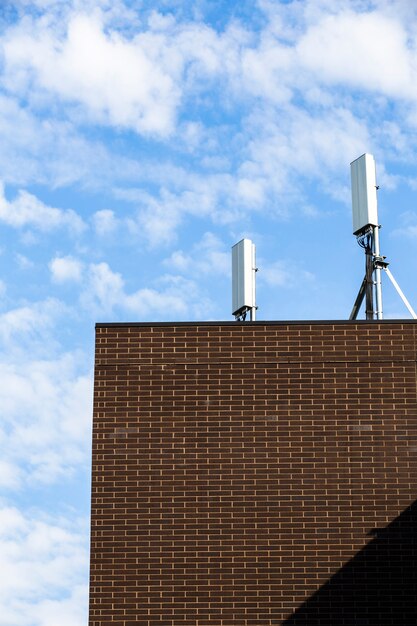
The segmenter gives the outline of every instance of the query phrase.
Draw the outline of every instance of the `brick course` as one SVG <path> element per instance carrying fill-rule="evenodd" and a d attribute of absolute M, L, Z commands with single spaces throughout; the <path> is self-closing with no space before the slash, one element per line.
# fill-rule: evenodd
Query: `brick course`
<path fill-rule="evenodd" d="M 414 577 L 407 555 L 416 555 L 417 515 L 413 506 L 417 491 L 416 323 L 403 321 L 377 322 L 98 324 L 96 330 L 93 442 L 90 605 L 90 626 L 119 625 L 225 625 L 330 624 L 417 624 Z M 382 572 L 386 582 L 383 595 L 376 593 L 375 581 Z"/>

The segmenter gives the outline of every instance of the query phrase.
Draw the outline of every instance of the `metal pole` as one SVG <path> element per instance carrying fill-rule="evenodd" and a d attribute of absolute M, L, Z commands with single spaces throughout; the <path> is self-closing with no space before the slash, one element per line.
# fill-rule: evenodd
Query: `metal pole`
<path fill-rule="evenodd" d="M 366 265 L 365 269 L 366 291 L 366 320 L 374 320 L 374 313 L 373 274 L 373 261 L 372 250 L 369 246 L 366 249 Z"/>
<path fill-rule="evenodd" d="M 417 319 L 417 316 L 401 289 L 388 268 L 386 266 L 385 270 L 393 285 L 397 291 L 399 295 L 403 301 L 408 310 L 414 319 Z"/>
<path fill-rule="evenodd" d="M 378 321 L 383 319 L 382 289 L 381 280 L 381 270 L 377 265 L 374 270 L 375 274 L 376 301 L 376 313 Z M 379 230 L 379 226 L 374 226 L 373 231 L 374 251 L 375 257 L 379 258 L 380 256 Z"/>

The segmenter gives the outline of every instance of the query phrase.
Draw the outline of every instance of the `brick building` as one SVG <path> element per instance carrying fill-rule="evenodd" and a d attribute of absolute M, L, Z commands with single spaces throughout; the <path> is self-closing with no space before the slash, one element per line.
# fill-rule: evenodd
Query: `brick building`
<path fill-rule="evenodd" d="M 90 626 L 176 625 L 351 625 L 359 626 L 408 625 L 417 624 L 417 503 L 416 322 L 398 321 L 365 322 L 296 322 L 129 324 L 97 324 L 94 403 L 90 609 Z"/>

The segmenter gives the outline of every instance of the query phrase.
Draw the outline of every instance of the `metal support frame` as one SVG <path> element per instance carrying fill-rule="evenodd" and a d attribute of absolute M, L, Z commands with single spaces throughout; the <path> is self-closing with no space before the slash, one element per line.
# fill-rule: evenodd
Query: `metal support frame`
<path fill-rule="evenodd" d="M 382 270 L 386 272 L 397 292 L 414 319 L 417 319 L 416 314 L 388 268 L 388 263 L 380 251 L 379 230 L 380 228 L 377 209 L 377 191 L 379 187 L 376 182 L 376 169 L 373 155 L 365 153 L 351 163 L 352 214 L 353 218 L 353 233 L 357 238 L 358 244 L 365 250 L 365 275 L 351 312 L 349 320 L 356 320 L 359 310 L 364 299 L 366 299 L 366 320 L 383 320 L 382 286 L 381 277 Z"/>
<path fill-rule="evenodd" d="M 365 277 L 362 282 L 361 286 L 354 304 L 352 310 L 351 314 L 349 318 L 350 320 L 354 320 L 358 318 L 357 317 L 359 310 L 361 306 L 366 292 L 367 282 L 366 277 Z"/>
<path fill-rule="evenodd" d="M 397 282 L 394 278 L 391 272 L 388 268 L 389 267 L 384 268 L 394 287 L 404 303 L 411 315 L 412 315 L 413 319 L 417 319 L 417 316 L 414 310 L 411 306 L 406 297 L 399 286 Z"/>
<path fill-rule="evenodd" d="M 256 321 L 256 312 L 257 306 L 253 307 L 247 307 L 244 309 L 239 311 L 239 313 L 235 314 L 235 321 L 245 321 L 248 313 L 250 317 L 250 321 Z"/>
<path fill-rule="evenodd" d="M 376 251 L 380 259 L 379 250 L 379 241 L 378 234 L 375 236 L 378 230 L 377 226 L 369 225 L 356 235 L 358 243 L 365 251 L 365 275 L 356 299 L 349 320 L 356 320 L 364 298 L 366 303 L 365 310 L 367 320 L 373 320 L 375 316 L 375 293 L 375 286 L 378 279 L 380 284 L 380 271 L 377 280 L 374 280 Z M 377 295 L 376 311 L 378 319 L 382 319 L 382 290 L 379 288 Z"/>
<path fill-rule="evenodd" d="M 370 226 L 357 236 L 358 242 L 365 250 L 365 276 L 363 280 L 350 315 L 349 320 L 356 320 L 363 301 L 366 295 L 366 319 L 371 320 L 375 319 L 382 320 L 383 316 L 382 291 L 381 270 L 385 271 L 408 310 L 414 319 L 417 319 L 417 315 L 388 268 L 389 263 L 385 261 L 385 257 L 380 255 L 379 231 L 380 226 Z"/>

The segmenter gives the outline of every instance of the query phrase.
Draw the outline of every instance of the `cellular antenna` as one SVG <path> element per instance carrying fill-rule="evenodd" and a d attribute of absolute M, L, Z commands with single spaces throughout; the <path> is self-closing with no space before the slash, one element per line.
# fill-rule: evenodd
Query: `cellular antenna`
<path fill-rule="evenodd" d="M 388 263 L 385 256 L 381 256 L 380 252 L 379 231 L 381 227 L 378 220 L 377 201 L 376 167 L 373 155 L 369 154 L 364 154 L 351 163 L 352 214 L 353 220 L 353 233 L 356 237 L 359 245 L 365 250 L 365 275 L 356 299 L 349 320 L 356 320 L 362 301 L 366 299 L 366 320 L 383 319 L 383 310 L 381 272 L 385 271 L 413 318 L 417 319 L 416 314 L 388 268 Z"/>
<path fill-rule="evenodd" d="M 244 238 L 232 247 L 232 313 L 235 317 L 236 321 L 244 321 L 249 312 L 251 322 L 256 320 L 256 297 L 255 278 L 257 270 L 255 259 L 255 246 L 251 240 Z"/>

